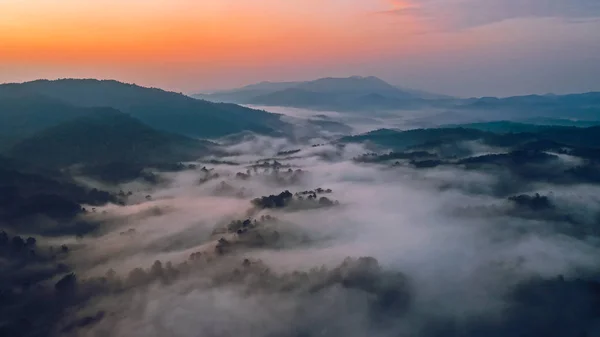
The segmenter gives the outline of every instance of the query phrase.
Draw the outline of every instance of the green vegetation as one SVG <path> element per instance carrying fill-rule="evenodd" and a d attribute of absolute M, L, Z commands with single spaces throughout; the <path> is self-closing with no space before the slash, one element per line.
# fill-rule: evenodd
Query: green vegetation
<path fill-rule="evenodd" d="M 278 130 L 286 126 L 277 115 L 262 111 L 250 109 L 230 104 L 217 104 L 206 101 L 194 99 L 185 95 L 154 88 L 149 88 L 108 80 L 82 79 L 64 79 L 55 81 L 41 80 L 17 84 L 8 84 L 0 85 L 0 97 L 9 99 L 36 96 L 48 101 L 52 101 L 79 107 L 110 107 L 127 113 L 153 128 L 181 134 L 204 138 L 218 137 L 247 130 L 265 134 L 277 134 Z M 45 109 L 44 104 L 40 103 L 40 109 Z"/>
<path fill-rule="evenodd" d="M 96 108 L 94 113 L 87 116 L 75 119 L 45 130 L 19 143 L 6 153 L 11 157 L 42 166 L 62 167 L 77 164 L 100 164 L 115 161 L 121 161 L 149 163 L 159 161 L 176 161 L 196 158 L 206 150 L 206 143 L 182 136 L 170 134 L 155 130 L 129 116 L 111 108 Z"/>

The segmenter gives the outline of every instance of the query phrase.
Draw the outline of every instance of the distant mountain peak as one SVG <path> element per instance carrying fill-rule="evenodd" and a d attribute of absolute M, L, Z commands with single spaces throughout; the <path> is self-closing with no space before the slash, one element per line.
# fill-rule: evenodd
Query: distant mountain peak
<path fill-rule="evenodd" d="M 200 94 L 193 97 L 215 101 L 260 105 L 296 107 L 301 108 L 335 110 L 346 111 L 382 109 L 391 110 L 413 108 L 419 106 L 419 101 L 430 100 L 448 99 L 450 97 L 429 93 L 424 91 L 401 88 L 393 85 L 376 76 L 365 76 L 353 75 L 346 77 L 325 77 L 303 82 L 273 82 L 265 81 L 239 88 L 206 95 Z"/>

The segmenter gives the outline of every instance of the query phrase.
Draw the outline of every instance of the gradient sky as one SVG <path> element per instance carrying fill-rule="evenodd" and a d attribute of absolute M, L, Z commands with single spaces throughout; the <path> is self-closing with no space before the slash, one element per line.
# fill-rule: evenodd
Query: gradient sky
<path fill-rule="evenodd" d="M 227 88 L 261 81 L 304 80 L 327 76 L 374 75 L 398 85 L 460 96 L 509 95 L 552 92 L 557 93 L 600 91 L 600 0 L 84 0 L 0 0 L 0 82 L 17 82 L 41 78 L 86 77 L 107 78 L 187 92 Z"/>

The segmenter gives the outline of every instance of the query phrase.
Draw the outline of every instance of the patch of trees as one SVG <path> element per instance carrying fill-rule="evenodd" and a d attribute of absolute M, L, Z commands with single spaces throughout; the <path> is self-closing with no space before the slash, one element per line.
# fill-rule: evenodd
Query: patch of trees
<path fill-rule="evenodd" d="M 261 215 L 261 217 L 257 219 L 248 218 L 243 220 L 233 220 L 222 229 L 218 228 L 212 234 L 229 233 L 244 234 L 250 230 L 261 227 L 261 226 L 278 221 L 276 217 L 269 215 Z"/>
<path fill-rule="evenodd" d="M 302 196 L 313 195 L 314 198 L 316 198 L 316 195 L 319 194 L 329 194 L 334 192 L 330 189 L 324 189 L 319 187 L 313 190 L 310 190 L 298 192 L 295 193 L 295 196 Z"/>
<path fill-rule="evenodd" d="M 295 154 L 301 151 L 301 149 L 295 149 L 291 150 L 285 151 L 280 151 L 275 155 L 280 156 L 288 156 L 294 154 Z"/>
<path fill-rule="evenodd" d="M 124 231 L 120 232 L 120 235 L 123 236 L 134 236 L 136 234 L 136 230 L 134 228 L 130 228 L 126 231 Z"/>
<path fill-rule="evenodd" d="M 257 198 L 252 200 L 252 204 L 257 207 L 265 209 L 266 208 L 282 208 L 288 205 L 292 200 L 293 194 L 287 190 L 277 195 L 261 196 L 263 197 Z"/>
<path fill-rule="evenodd" d="M 305 172 L 300 169 L 293 170 L 292 168 L 287 168 L 287 170 L 280 170 L 281 166 L 276 166 L 271 169 L 265 167 L 260 173 L 259 166 L 250 166 L 245 172 L 238 172 L 234 175 L 235 179 L 240 180 L 248 180 L 254 177 L 265 177 L 279 184 L 285 185 L 298 183 L 303 176 Z"/>
<path fill-rule="evenodd" d="M 133 308 L 119 306 L 107 307 L 81 315 L 71 315 L 71 308 L 85 308 L 88 299 L 125 296 L 132 290 L 143 290 L 154 286 L 169 287 L 179 280 L 189 278 L 202 278 L 203 282 L 194 282 L 193 286 L 199 290 L 221 287 L 236 286 L 248 294 L 291 294 L 310 301 L 301 301 L 300 306 L 327 295 L 334 289 L 336 296 L 360 296 L 365 302 L 368 322 L 375 323 L 395 324 L 410 309 L 414 299 L 413 287 L 409 277 L 399 272 L 386 270 L 372 257 L 348 258 L 335 267 L 316 266 L 309 270 L 282 272 L 274 270 L 260 260 L 247 258 L 225 257 L 209 252 L 195 252 L 185 261 L 178 263 L 157 261 L 145 268 L 136 268 L 121 276 L 111 269 L 104 276 L 84 279 L 67 270 L 63 270 L 63 275 L 49 286 L 31 286 L 18 291 L 4 288 L 0 291 L 0 314 L 4 321 L 0 328 L 0 335 L 17 337 L 44 334 L 50 331 L 77 334 L 78 330 L 118 316 Z M 592 277 L 568 280 L 563 277 L 548 279 L 536 278 L 523 281 L 513 287 L 508 295 L 502 318 L 487 321 L 479 317 L 462 319 L 459 323 L 450 318 L 423 316 L 426 323 L 420 335 L 433 337 L 442 335 L 451 337 L 502 336 L 517 332 L 524 336 L 595 336 L 597 320 L 600 316 L 600 283 Z M 232 243 L 228 240 L 220 240 L 225 252 Z M 6 236 L 0 234 L 0 242 L 6 243 Z M 309 311 L 312 307 L 301 307 Z M 540 319 L 546 323 L 538 324 Z M 548 325 L 549 321 L 558 323 Z M 106 303 L 115 303 L 109 299 Z"/>
<path fill-rule="evenodd" d="M 226 161 L 211 159 L 213 160 L 209 160 L 208 163 L 214 165 L 225 165 L 234 166 L 238 166 L 241 164 L 234 162 L 230 161 Z"/>
<path fill-rule="evenodd" d="M 69 199 L 59 195 L 45 194 L 37 194 L 29 197 L 14 196 L 0 204 L 0 221 L 3 221 L 6 227 L 16 230 L 48 235 L 65 234 L 73 234 L 86 233 L 93 229 L 96 225 L 89 219 L 79 216 L 86 214 L 87 210 L 77 203 Z"/>
<path fill-rule="evenodd" d="M 593 183 L 600 183 L 600 165 L 595 163 L 588 162 L 581 165 L 576 166 L 566 170 L 565 173 L 566 175 L 572 177 L 576 181 L 586 182 Z"/>
<path fill-rule="evenodd" d="M 214 172 L 214 169 L 207 169 L 205 166 L 201 168 L 201 176 L 199 180 L 198 179 L 198 184 L 203 184 L 209 181 L 220 178 L 220 174 L 216 172 Z"/>
<path fill-rule="evenodd" d="M 441 165 L 445 163 L 446 162 L 439 160 L 434 159 L 430 160 L 419 160 L 421 161 L 415 160 L 411 160 L 410 163 L 412 166 L 418 169 L 433 168 L 434 168 Z"/>
<path fill-rule="evenodd" d="M 411 287 L 406 277 L 401 273 L 385 271 L 374 258 L 349 258 L 335 268 L 318 267 L 310 270 L 278 273 L 260 260 L 225 258 L 202 252 L 190 254 L 189 260 L 176 264 L 156 260 L 149 268 L 136 268 L 122 277 L 111 270 L 103 277 L 88 279 L 66 276 L 65 283 L 72 285 L 63 293 L 80 300 L 79 305 L 85 304 L 85 296 L 93 290 L 96 297 L 125 295 L 133 289 L 143 290 L 151 286 L 169 287 L 178 280 L 192 277 L 197 278 L 201 277 L 204 281 L 194 283 L 194 287 L 200 290 L 221 287 L 235 286 L 240 288 L 249 294 L 294 294 L 303 298 L 320 299 L 330 291 L 342 292 L 364 298 L 368 306 L 366 310 L 375 316 L 384 315 L 396 318 L 405 313 L 411 302 Z M 64 331 L 75 331 L 79 328 L 95 324 L 102 320 L 111 319 L 113 311 L 125 312 L 129 309 L 115 306 L 106 308 L 84 317 L 70 317 L 61 321 L 60 328 Z"/>
<path fill-rule="evenodd" d="M 530 209 L 536 211 L 550 209 L 554 208 L 554 206 L 550 200 L 547 196 L 543 196 L 537 193 L 532 196 L 525 194 L 509 197 L 508 200 L 518 207 Z"/>
<path fill-rule="evenodd" d="M 467 127 L 453 127 L 449 128 L 416 129 L 407 131 L 385 130 L 377 130 L 361 135 L 345 137 L 340 140 L 345 143 L 360 142 L 369 142 L 383 147 L 401 150 L 423 146 L 430 148 L 439 148 L 446 144 L 470 141 L 480 141 L 485 144 L 492 146 L 516 148 L 522 146 L 526 149 L 544 151 L 559 144 L 566 146 L 588 148 L 600 148 L 600 138 L 598 134 L 599 127 L 578 128 L 574 127 L 555 127 L 541 128 L 527 132 L 520 132 L 498 133 L 479 130 Z"/>
<path fill-rule="evenodd" d="M 458 161 L 458 164 L 471 165 L 484 164 L 507 165 L 505 166 L 530 164 L 533 163 L 542 164 L 552 160 L 556 160 L 557 156 L 538 151 L 529 151 L 520 150 L 507 153 L 499 154 L 492 154 L 466 158 Z"/>
<path fill-rule="evenodd" d="M 149 170 L 148 168 L 148 164 L 142 163 L 118 161 L 93 165 L 86 165 L 80 169 L 80 173 L 91 178 L 110 184 L 118 184 L 136 180 L 141 180 L 150 184 L 158 184 L 161 180 L 160 175 Z M 185 169 L 182 163 L 177 164 L 156 164 L 155 167 L 161 167 L 166 171 L 177 171 Z"/>
<path fill-rule="evenodd" d="M 217 186 L 214 191 L 215 194 L 221 196 L 227 196 L 239 198 L 244 198 L 248 197 L 249 193 L 250 193 L 245 187 L 237 188 L 230 184 L 224 181 L 221 181 Z"/>
<path fill-rule="evenodd" d="M 340 204 L 338 202 L 323 196 L 319 198 L 318 194 L 331 193 L 334 191 L 327 189 L 317 188 L 319 189 L 308 191 L 303 191 L 293 194 L 287 190 L 277 195 L 271 195 L 253 199 L 251 204 L 260 209 L 272 209 L 289 207 L 295 209 L 327 207 L 328 207 Z"/>
<path fill-rule="evenodd" d="M 353 159 L 357 162 L 372 163 L 378 163 L 390 161 L 395 160 L 420 160 L 432 158 L 436 158 L 438 155 L 425 151 L 419 151 L 399 152 L 395 152 L 393 151 L 386 154 L 368 153 Z"/>
<path fill-rule="evenodd" d="M 264 160 L 259 160 L 254 164 L 249 166 L 250 168 L 255 169 L 260 169 L 258 168 L 277 170 L 284 168 L 288 168 L 291 166 L 287 164 L 282 164 L 282 163 L 276 160 L 262 159 Z"/>
<path fill-rule="evenodd" d="M 87 225 L 79 226 L 80 215 L 87 211 L 80 205 L 85 204 L 93 206 L 100 206 L 109 203 L 116 203 L 120 200 L 117 195 L 94 188 L 92 189 L 79 185 L 62 172 L 34 168 L 24 165 L 15 165 L 15 168 L 9 167 L 0 167 L 0 221 L 8 228 L 40 234 L 44 233 L 51 235 L 59 228 L 55 224 L 60 223 L 62 229 L 69 231 L 78 228 L 84 231 L 92 227 Z"/>
<path fill-rule="evenodd" d="M 548 279 L 535 278 L 519 283 L 508 295 L 506 301 L 509 305 L 505 308 L 501 320 L 482 320 L 478 318 L 474 318 L 462 323 L 462 329 L 448 329 L 448 322 L 433 322 L 425 332 L 425 336 L 473 337 L 482 336 L 502 336 L 515 335 L 532 337 L 537 336 L 597 336 L 600 331 L 598 327 L 598 319 L 600 319 L 600 282 L 591 277 L 567 279 L 562 276 Z M 542 320 L 545 324 L 539 324 Z"/>
<path fill-rule="evenodd" d="M 237 172 L 235 176 L 237 180 L 238 179 L 243 180 L 248 180 L 251 176 L 249 171 L 249 169 L 247 173 L 239 172 Z"/>
<path fill-rule="evenodd" d="M 39 173 L 37 172 L 29 172 L 32 170 L 25 168 L 21 169 L 5 168 L 0 167 L 0 192 L 5 193 L 10 192 L 12 196 L 28 197 L 38 194 L 51 194 L 58 195 L 69 198 L 76 202 L 89 204 L 97 206 L 116 201 L 115 196 L 107 192 L 91 189 L 81 186 L 73 181 L 70 177 L 58 172 L 51 171 Z M 5 200 L 6 196 L 0 196 L 0 200 Z"/>
<path fill-rule="evenodd" d="M 46 246 L 33 237 L 10 236 L 7 232 L 0 231 L 0 258 L 3 262 L 0 268 L 0 336 L 41 336 L 50 334 L 56 322 L 62 319 L 65 309 L 72 304 L 73 295 L 70 291 L 74 284 L 74 274 L 70 274 L 70 268 L 60 261 L 68 254 L 67 245 L 57 249 Z"/>
<path fill-rule="evenodd" d="M 41 214 L 58 219 L 69 219 L 83 212 L 81 205 L 66 198 L 58 195 L 46 194 L 41 194 L 18 200 L 12 208 L 8 211 L 7 218 L 18 218 L 33 215 Z"/>

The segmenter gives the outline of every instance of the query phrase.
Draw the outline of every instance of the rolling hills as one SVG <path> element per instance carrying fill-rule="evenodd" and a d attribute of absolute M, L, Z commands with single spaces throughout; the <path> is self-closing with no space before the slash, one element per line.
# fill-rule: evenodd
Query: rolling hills
<path fill-rule="evenodd" d="M 89 114 L 46 129 L 20 142 L 6 152 L 7 156 L 26 162 L 42 166 L 61 167 L 76 164 L 100 164 L 117 161 L 148 163 L 192 159 L 206 151 L 208 143 L 190 138 L 153 129 L 130 116 L 111 108 L 91 108 L 93 112 Z"/>
<path fill-rule="evenodd" d="M 5 84 L 0 85 L 0 98 L 12 102 L 20 100 L 24 97 L 36 97 L 36 102 L 30 109 L 38 116 L 58 110 L 54 105 L 60 104 L 83 108 L 102 107 L 110 107 L 129 114 L 144 123 L 156 129 L 202 138 L 213 138 L 244 131 L 251 131 L 263 134 L 279 134 L 279 130 L 287 127 L 278 115 L 234 105 L 214 103 L 196 99 L 177 93 L 109 80 L 81 79 L 62 79 L 60 80 L 39 80 L 30 82 Z M 61 115 L 70 109 L 63 106 Z"/>

